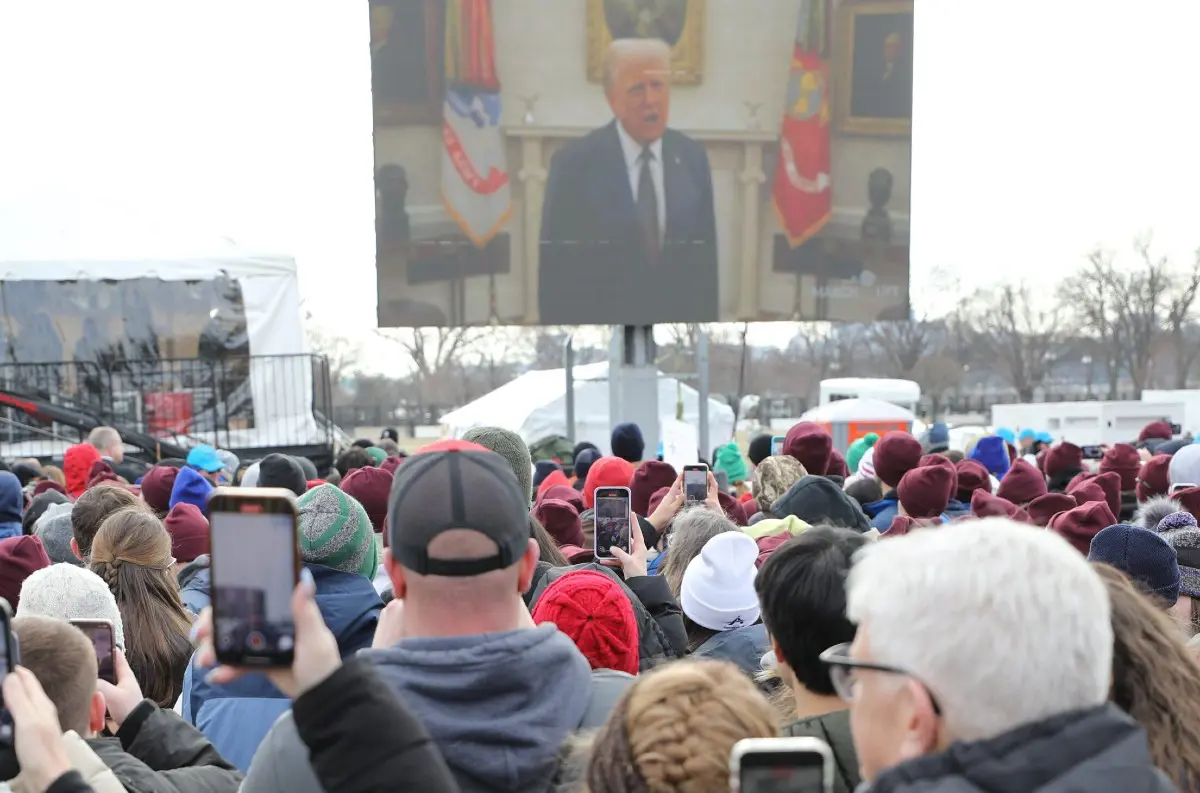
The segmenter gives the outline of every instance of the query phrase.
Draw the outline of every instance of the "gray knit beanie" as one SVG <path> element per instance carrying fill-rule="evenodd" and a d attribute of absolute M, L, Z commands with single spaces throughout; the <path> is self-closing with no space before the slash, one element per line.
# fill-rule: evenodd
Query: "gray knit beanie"
<path fill-rule="evenodd" d="M 1180 594 L 1195 598 L 1200 597 L 1200 529 L 1189 527 L 1166 532 L 1161 535 L 1176 553 L 1181 579 Z"/>
<path fill-rule="evenodd" d="M 533 489 L 533 464 L 528 447 L 519 435 L 511 431 L 496 427 L 475 427 L 464 433 L 462 440 L 472 442 L 491 450 L 502 456 L 512 469 L 522 489 L 527 495 L 528 500 L 532 501 Z"/>
<path fill-rule="evenodd" d="M 68 564 L 55 564 L 33 573 L 23 582 L 16 617 L 39 616 L 65 620 L 106 620 L 113 623 L 115 644 L 121 649 L 125 648 L 123 625 L 120 612 L 109 586 L 96 574 L 88 570 Z"/>
<path fill-rule="evenodd" d="M 34 536 L 40 539 L 52 564 L 65 563 L 81 567 L 83 563 L 75 554 L 71 547 L 73 532 L 71 521 L 72 503 L 51 505 L 34 525 Z"/>
<path fill-rule="evenodd" d="M 357 500 L 333 485 L 325 484 L 309 490 L 297 500 L 300 550 L 304 561 L 347 572 L 360 574 L 369 579 L 375 578 L 379 563 L 378 548 L 375 541 L 373 527 L 365 510 Z"/>

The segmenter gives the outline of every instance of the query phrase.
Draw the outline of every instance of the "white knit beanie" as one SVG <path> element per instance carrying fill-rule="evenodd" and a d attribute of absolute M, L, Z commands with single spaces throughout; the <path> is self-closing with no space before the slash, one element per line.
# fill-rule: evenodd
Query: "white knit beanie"
<path fill-rule="evenodd" d="M 256 462 L 247 467 L 243 474 L 240 484 L 241 487 L 251 488 L 257 486 L 260 473 L 260 463 Z"/>
<path fill-rule="evenodd" d="M 860 460 L 858 470 L 858 475 L 868 477 L 877 478 L 873 458 L 875 446 L 872 446 L 866 450 Z"/>
<path fill-rule="evenodd" d="M 22 584 L 16 617 L 39 616 L 64 620 L 106 620 L 113 623 L 115 644 L 123 650 L 125 646 L 121 615 L 113 595 L 104 580 L 89 570 L 69 564 L 59 563 L 32 573 Z"/>
<path fill-rule="evenodd" d="M 1169 466 L 1169 478 L 1171 486 L 1182 485 L 1196 486 L 1200 484 L 1200 445 L 1192 444 L 1182 448 L 1173 456 Z"/>
<path fill-rule="evenodd" d="M 757 571 L 755 564 L 759 551 L 755 540 L 741 532 L 725 532 L 715 536 L 707 542 L 700 554 L 690 562 L 683 576 L 680 593 L 681 608 L 687 617 L 700 626 L 715 631 L 726 631 L 754 624 L 760 616 L 760 607 L 754 584 Z"/>

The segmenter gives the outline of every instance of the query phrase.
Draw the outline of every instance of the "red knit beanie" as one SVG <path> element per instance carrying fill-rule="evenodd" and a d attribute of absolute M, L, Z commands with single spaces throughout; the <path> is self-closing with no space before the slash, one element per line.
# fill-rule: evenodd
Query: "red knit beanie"
<path fill-rule="evenodd" d="M 823 476 L 828 470 L 832 448 L 832 438 L 825 428 L 815 422 L 801 422 L 790 429 L 785 437 L 784 454 L 797 459 L 811 475 Z"/>
<path fill-rule="evenodd" d="M 1100 473 L 1116 472 L 1120 478 L 1120 488 L 1122 492 L 1133 492 L 1136 488 L 1137 480 L 1142 464 L 1138 451 L 1132 445 L 1119 443 L 1113 446 L 1105 452 L 1099 466 Z"/>
<path fill-rule="evenodd" d="M 1170 489 L 1169 468 L 1172 456 L 1161 454 L 1153 457 L 1142 465 L 1137 481 L 1136 489 L 1137 499 L 1141 504 L 1157 496 L 1166 495 Z"/>
<path fill-rule="evenodd" d="M 170 510 L 170 498 L 178 472 L 176 467 L 164 465 L 157 465 L 148 471 L 143 478 L 141 484 L 142 497 L 146 504 L 160 517 L 164 517 Z"/>
<path fill-rule="evenodd" d="M 20 592 L 23 582 L 34 572 L 52 565 L 40 539 L 34 536 L 24 535 L 0 540 L 0 596 L 8 601 L 14 612 L 18 609 Z"/>
<path fill-rule="evenodd" d="M 1047 477 L 1053 478 L 1066 471 L 1083 468 L 1084 464 L 1082 448 L 1074 444 L 1065 441 L 1050 448 L 1045 458 L 1044 471 Z"/>
<path fill-rule="evenodd" d="M 631 491 L 631 508 L 635 514 L 648 518 L 651 513 L 648 506 L 652 495 L 658 490 L 664 487 L 670 488 L 679 476 L 674 467 L 666 463 L 655 460 L 650 460 L 641 464 L 633 475 L 629 484 Z"/>
<path fill-rule="evenodd" d="M 579 513 L 571 503 L 556 499 L 543 499 L 534 508 L 534 515 L 554 540 L 557 546 L 584 546 L 586 540 L 582 527 Z"/>
<path fill-rule="evenodd" d="M 1020 506 L 1024 506 L 1048 492 L 1047 482 L 1041 471 L 1023 459 L 1019 459 L 1013 463 L 1010 469 L 1001 480 L 996 495 Z"/>
<path fill-rule="evenodd" d="M 555 500 L 564 501 L 574 506 L 578 514 L 582 514 L 586 508 L 581 492 L 568 485 L 559 485 L 549 489 L 539 495 L 538 501 Z"/>
<path fill-rule="evenodd" d="M 590 468 L 585 483 L 583 494 L 586 507 L 590 509 L 595 507 L 594 498 L 595 490 L 599 487 L 629 487 L 635 471 L 634 465 L 621 458 L 608 456 L 598 459 Z"/>
<path fill-rule="evenodd" d="M 340 484 L 342 490 L 361 504 L 368 515 L 375 533 L 383 533 L 388 509 L 388 500 L 393 480 L 393 474 L 378 467 L 370 466 L 351 470 Z"/>
<path fill-rule="evenodd" d="M 203 512 L 193 504 L 181 501 L 174 506 L 164 519 L 163 524 L 171 538 L 172 554 L 178 562 L 190 562 L 202 555 L 210 553 L 210 525 Z"/>
<path fill-rule="evenodd" d="M 639 672 L 638 627 L 630 598 L 613 579 L 601 572 L 588 570 L 576 570 L 563 575 L 548 586 L 534 606 L 531 617 L 538 624 L 552 622 L 572 640 L 594 669 L 611 669 L 635 675 Z"/>
<path fill-rule="evenodd" d="M 908 432 L 894 431 L 884 435 L 875 445 L 873 458 L 876 475 L 885 486 L 894 489 L 906 473 L 919 466 L 923 453 L 923 447 L 917 439 Z"/>

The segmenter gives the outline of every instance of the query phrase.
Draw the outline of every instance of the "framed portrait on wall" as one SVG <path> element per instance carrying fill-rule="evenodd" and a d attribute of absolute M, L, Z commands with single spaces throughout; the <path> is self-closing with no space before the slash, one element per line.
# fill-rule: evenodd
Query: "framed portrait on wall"
<path fill-rule="evenodd" d="M 660 38 L 671 46 L 672 83 L 697 85 L 702 81 L 705 13 L 705 0 L 587 0 L 587 75 L 591 82 L 602 83 L 604 55 L 612 40 L 624 38 Z"/>
<path fill-rule="evenodd" d="M 375 126 L 418 124 L 441 125 L 444 96 L 443 55 L 445 28 L 443 0 L 370 0 L 370 40 L 372 63 L 372 89 Z"/>
<path fill-rule="evenodd" d="M 855 134 L 911 137 L 913 84 L 913 0 L 847 0 L 839 6 L 835 44 L 835 123 L 839 132 Z"/>

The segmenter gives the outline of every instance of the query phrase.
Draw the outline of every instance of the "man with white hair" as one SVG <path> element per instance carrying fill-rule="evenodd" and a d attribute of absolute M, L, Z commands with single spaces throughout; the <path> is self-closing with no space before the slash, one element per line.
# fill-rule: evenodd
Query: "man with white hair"
<path fill-rule="evenodd" d="M 539 272 L 539 320 L 544 324 L 605 324 L 648 325 L 660 322 L 714 322 L 718 317 L 718 279 L 714 206 L 710 167 L 705 147 L 687 136 L 667 127 L 670 103 L 671 51 L 660 39 L 616 39 L 606 53 L 603 84 L 613 121 L 564 147 L 551 159 L 543 207 Z"/>
<path fill-rule="evenodd" d="M 124 458 L 124 446 L 119 432 L 114 428 L 106 426 L 95 427 L 89 434 L 86 442 L 97 449 L 103 459 L 114 466 L 121 463 Z"/>
<path fill-rule="evenodd" d="M 1028 791 L 1169 791 L 1175 788 L 1153 765 L 1142 728 L 1108 701 L 1113 653 L 1110 607 L 1104 584 L 1081 555 L 1057 535 L 997 518 L 944 529 L 930 529 L 871 545 L 859 553 L 848 579 L 847 615 L 859 627 L 853 644 L 833 647 L 823 655 L 838 693 L 851 703 L 851 728 L 863 778 L 872 792 L 1023 790 Z"/>

